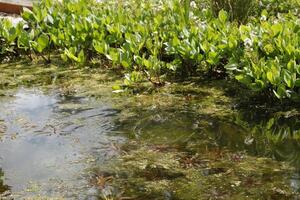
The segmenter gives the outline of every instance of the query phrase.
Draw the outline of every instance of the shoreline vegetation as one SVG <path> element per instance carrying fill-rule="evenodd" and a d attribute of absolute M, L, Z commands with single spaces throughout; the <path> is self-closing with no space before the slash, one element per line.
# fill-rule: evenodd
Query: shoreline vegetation
<path fill-rule="evenodd" d="M 300 86 L 300 56 L 299 43 L 300 23 L 298 18 L 299 1 L 285 1 L 278 0 L 270 1 L 265 0 L 229 1 L 220 0 L 204 1 L 177 0 L 159 1 L 142 1 L 138 3 L 133 0 L 96 2 L 84 0 L 71 1 L 67 0 L 61 1 L 43 0 L 33 6 L 32 11 L 25 8 L 22 17 L 24 21 L 14 26 L 9 20 L 1 19 L 0 28 L 0 40 L 1 46 L 0 57 L 3 62 L 8 62 L 18 57 L 26 57 L 30 60 L 43 59 L 46 64 L 53 62 L 53 57 L 61 59 L 67 65 L 71 64 L 81 66 L 91 64 L 112 69 L 124 77 L 122 85 L 114 88 L 119 91 L 130 88 L 134 88 L 146 81 L 151 83 L 155 87 L 160 87 L 169 82 L 186 80 L 191 78 L 212 80 L 217 79 L 236 80 L 251 90 L 272 101 L 287 99 L 287 101 L 298 101 L 299 97 L 298 91 Z"/>

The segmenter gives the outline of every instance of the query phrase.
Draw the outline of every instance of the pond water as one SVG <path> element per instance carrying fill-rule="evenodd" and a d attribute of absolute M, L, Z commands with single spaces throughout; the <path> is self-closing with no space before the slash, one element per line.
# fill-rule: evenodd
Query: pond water
<path fill-rule="evenodd" d="M 0 98 L 1 141 L 0 150 L 0 165 L 5 174 L 5 185 L 11 186 L 11 192 L 18 196 L 18 192 L 27 191 L 29 196 L 31 192 L 52 196 L 64 193 L 66 197 L 74 198 L 74 193 L 78 194 L 77 190 L 85 192 L 87 183 L 84 170 L 98 160 L 102 161 L 109 158 L 114 155 L 114 150 L 109 146 L 116 141 L 121 141 L 123 138 L 109 135 L 114 126 L 110 119 L 119 112 L 110 108 L 110 105 L 88 99 L 89 98 L 61 96 L 56 91 L 44 93 L 36 89 L 20 89 L 11 97 Z M 20 194 L 23 198 L 25 193 Z"/>
<path fill-rule="evenodd" d="M 104 78 L 102 72 L 87 72 L 50 67 L 42 71 L 16 65 L 12 66 L 3 65 L 0 84 L 0 178 L 0 199 L 46 199 L 50 198 L 77 199 L 229 199 L 300 199 L 300 167 L 300 118 L 299 109 L 295 107 L 279 110 L 264 109 L 262 105 L 238 107 L 227 94 L 233 91 L 221 91 L 219 86 L 214 83 L 204 83 L 198 86 L 183 83 L 167 86 L 160 91 L 135 94 L 114 94 L 111 89 L 112 81 Z"/>

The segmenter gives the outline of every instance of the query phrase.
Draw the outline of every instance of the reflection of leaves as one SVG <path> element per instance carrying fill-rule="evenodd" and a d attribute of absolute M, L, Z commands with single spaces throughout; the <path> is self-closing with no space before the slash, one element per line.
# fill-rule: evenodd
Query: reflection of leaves
<path fill-rule="evenodd" d="M 270 139 L 274 142 L 280 142 L 283 140 L 288 139 L 292 139 L 296 140 L 300 139 L 300 119 L 298 115 L 294 115 L 290 116 L 288 114 L 285 113 L 281 113 L 277 114 L 266 122 L 268 123 L 264 123 L 263 122 L 262 127 L 265 131 L 265 133 L 268 137 Z"/>
<path fill-rule="evenodd" d="M 269 125 L 271 120 L 274 123 L 265 129 L 265 135 L 270 142 L 272 153 L 276 158 L 280 160 L 284 160 L 288 161 L 292 163 L 296 166 L 299 166 L 300 162 L 300 153 L 299 155 L 300 149 L 300 120 L 298 115 L 291 115 L 288 113 L 279 113 L 269 120 Z"/>
<path fill-rule="evenodd" d="M 292 111 L 282 112 L 275 113 L 268 116 L 252 116 L 250 120 L 246 117 L 247 120 L 243 120 L 243 117 L 236 119 L 236 123 L 243 127 L 255 137 L 256 149 L 260 155 L 268 155 L 277 159 L 291 162 L 295 166 L 300 166 L 300 115 L 297 111 L 293 110 Z M 252 120 L 255 119 L 256 121 Z"/>
<path fill-rule="evenodd" d="M 280 145 L 276 145 L 276 148 L 274 148 L 274 154 L 277 158 L 277 159 L 289 161 L 290 162 L 297 167 L 299 167 L 300 161 L 300 156 L 299 152 L 300 148 L 300 143 L 299 141 L 291 140 L 284 140 Z"/>

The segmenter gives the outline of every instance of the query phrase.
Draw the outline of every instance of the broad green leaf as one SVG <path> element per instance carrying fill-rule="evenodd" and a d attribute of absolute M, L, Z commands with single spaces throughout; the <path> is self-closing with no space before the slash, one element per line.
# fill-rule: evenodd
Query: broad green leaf
<path fill-rule="evenodd" d="M 152 66 L 150 61 L 146 59 L 143 59 L 143 65 L 147 67 L 145 68 L 149 68 L 148 69 L 152 67 L 150 66 Z"/>
<path fill-rule="evenodd" d="M 81 50 L 78 55 L 78 62 L 80 63 L 84 63 L 85 61 L 85 57 L 84 52 L 85 51 Z"/>
<path fill-rule="evenodd" d="M 219 12 L 219 13 L 218 17 L 220 21 L 220 22 L 225 23 L 227 20 L 228 16 L 226 11 L 222 10 Z"/>
<path fill-rule="evenodd" d="M 283 28 L 282 24 L 278 23 L 277 23 L 273 25 L 272 24 L 271 28 L 274 34 L 274 36 L 278 36 L 276 35 L 280 34 L 280 32 L 281 32 Z"/>
<path fill-rule="evenodd" d="M 45 34 L 44 33 L 40 35 L 37 40 L 37 48 L 36 50 L 40 53 L 48 46 L 49 42 L 49 37 Z"/>
<path fill-rule="evenodd" d="M 281 99 L 285 97 L 287 96 L 285 95 L 287 95 L 285 86 L 281 84 L 281 85 L 278 86 L 276 90 L 273 90 L 273 91 L 277 98 Z"/>
<path fill-rule="evenodd" d="M 267 78 L 269 82 L 273 84 L 275 82 L 273 74 L 271 71 L 268 71 L 267 74 Z"/>
<path fill-rule="evenodd" d="M 172 45 L 176 47 L 177 46 L 180 44 L 180 39 L 179 41 L 178 37 L 174 36 L 176 37 L 173 37 L 172 41 Z"/>
<path fill-rule="evenodd" d="M 236 80 L 237 80 L 242 83 L 248 86 L 252 83 L 252 78 L 250 76 L 241 74 L 239 75 L 237 75 L 235 76 Z"/>
<path fill-rule="evenodd" d="M 300 79 L 296 79 L 295 84 L 296 87 L 300 87 Z"/>
<path fill-rule="evenodd" d="M 30 39 L 28 34 L 24 32 L 23 32 L 19 35 L 18 40 L 18 47 L 20 48 L 24 48 L 26 50 L 30 48 Z"/>
<path fill-rule="evenodd" d="M 94 40 L 93 42 L 93 46 L 96 51 L 101 54 L 107 54 L 109 48 L 107 44 L 103 41 L 104 42 L 99 42 Z"/>
<path fill-rule="evenodd" d="M 283 75 L 284 81 L 287 85 L 289 88 L 293 88 L 296 80 L 296 75 L 294 72 L 293 74 L 287 70 L 283 70 Z"/>
<path fill-rule="evenodd" d="M 251 83 L 250 86 L 251 89 L 255 91 L 260 91 L 265 88 L 265 83 L 261 80 L 255 80 L 255 83 Z"/>
<path fill-rule="evenodd" d="M 287 69 L 292 72 L 293 71 L 294 71 L 296 67 L 296 63 L 295 60 L 290 60 L 288 64 L 287 65 Z"/>
<path fill-rule="evenodd" d="M 22 15 L 21 13 L 23 19 L 26 21 L 33 21 L 34 20 L 34 16 L 32 11 L 29 9 L 25 7 L 23 9 Z"/>

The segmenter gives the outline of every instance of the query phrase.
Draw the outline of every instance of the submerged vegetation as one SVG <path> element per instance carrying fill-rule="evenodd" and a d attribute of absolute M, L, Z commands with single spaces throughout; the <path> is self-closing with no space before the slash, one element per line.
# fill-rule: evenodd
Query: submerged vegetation
<path fill-rule="evenodd" d="M 296 193 L 290 188 L 286 186 L 289 180 L 283 180 L 281 176 L 283 173 L 288 177 L 292 169 L 282 163 L 278 163 L 266 158 L 256 158 L 245 155 L 241 152 L 236 154 L 229 151 L 223 151 L 219 149 L 211 149 L 206 152 L 201 150 L 201 153 L 181 151 L 179 147 L 164 145 L 150 145 L 128 151 L 109 167 L 100 167 L 98 170 L 95 184 L 102 190 L 102 199 L 120 199 L 124 198 L 139 199 L 199 199 L 241 199 L 245 198 L 254 199 L 286 199 L 293 198 Z"/>
<path fill-rule="evenodd" d="M 295 1 L 269 1 L 265 0 L 229 1 L 218 0 L 204 1 L 173 0 L 163 1 L 137 1 L 133 0 L 92 2 L 84 0 L 69 1 L 71 0 L 58 1 L 44 0 L 34 6 L 32 11 L 25 8 L 22 16 L 24 21 L 13 27 L 9 20 L 2 19 L 0 25 L 0 37 L 1 47 L 0 56 L 5 60 L 22 55 L 34 60 L 34 55 L 41 57 L 47 62 L 51 62 L 51 55 L 60 55 L 65 62 L 81 63 L 90 62 L 104 64 L 119 70 L 125 76 L 124 85 L 129 86 L 147 80 L 157 86 L 162 86 L 167 81 L 180 80 L 192 77 L 201 77 L 205 76 L 211 79 L 222 78 L 235 79 L 252 89 L 263 94 L 273 95 L 280 99 L 288 97 L 298 99 L 298 90 L 300 86 L 299 43 L 299 3 Z"/>
<path fill-rule="evenodd" d="M 234 95 L 232 94 L 236 89 L 234 85 L 225 80 L 204 81 L 199 83 L 188 81 L 172 84 L 157 88 L 153 91 L 138 91 L 136 95 L 112 93 L 112 86 L 116 84 L 120 77 L 115 77 L 105 69 L 77 67 L 61 67 L 51 64 L 46 67 L 42 64 L 33 64 L 26 62 L 13 62 L 0 65 L 1 87 L 3 94 L 2 101 L 7 98 L 11 99 L 20 98 L 8 88 L 15 90 L 16 86 L 35 86 L 43 90 L 54 89 L 59 92 L 59 104 L 51 105 L 49 109 L 57 115 L 61 109 L 67 119 L 71 116 L 78 116 L 79 120 L 71 120 L 77 131 L 63 136 L 64 124 L 50 122 L 51 127 L 46 126 L 45 134 L 55 138 L 74 138 L 80 131 L 85 136 L 91 126 L 79 128 L 86 117 L 95 123 L 96 136 L 100 127 L 108 125 L 100 123 L 102 116 L 99 108 L 79 104 L 81 97 L 85 103 L 87 95 L 99 98 L 100 102 L 109 104 L 113 107 L 108 114 L 114 121 L 112 135 L 126 138 L 126 142 L 121 144 L 114 141 L 108 145 L 109 150 L 107 154 L 116 154 L 106 162 L 101 161 L 87 170 L 92 175 L 88 176 L 91 186 L 97 188 L 96 199 L 153 199 L 239 199 L 246 196 L 250 199 L 290 199 L 296 197 L 299 193 L 298 185 L 292 185 L 294 181 L 298 181 L 297 172 L 299 164 L 298 111 L 290 109 L 285 111 L 282 109 L 266 110 L 262 107 L 243 111 L 243 105 L 234 109 L 235 101 L 243 97 L 245 91 Z M 30 134 L 36 127 L 36 122 L 24 121 L 16 119 Z M 3 134 L 7 134 L 5 129 L 10 129 L 4 117 Z M 29 194 L 33 195 L 38 194 L 41 189 L 38 187 Z M 15 136 L 19 140 L 29 133 Z M 98 121 L 91 117 L 91 113 L 95 116 L 99 116 Z M 65 196 L 65 191 L 58 195 Z M 5 107 L 14 109 L 13 105 Z M 102 154 L 97 152 L 96 158 Z M 67 131 L 70 124 L 66 123 Z M 101 143 L 104 136 L 100 135 Z M 279 161 L 271 160 L 276 157 Z M 81 190 L 77 193 L 86 193 Z M 26 95 L 25 99 L 30 100 Z M 46 197 L 42 199 L 52 199 Z"/>

